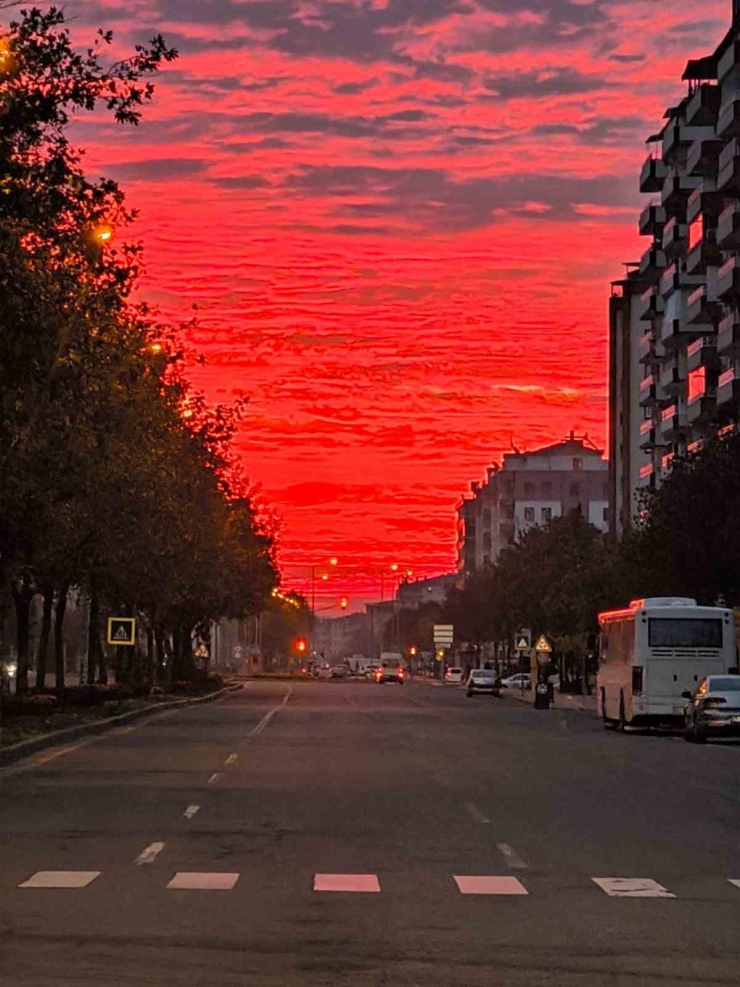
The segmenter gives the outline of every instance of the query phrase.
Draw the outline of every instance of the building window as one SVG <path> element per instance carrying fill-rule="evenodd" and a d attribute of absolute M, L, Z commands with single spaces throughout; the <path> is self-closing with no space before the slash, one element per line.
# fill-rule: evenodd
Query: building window
<path fill-rule="evenodd" d="M 603 521 L 608 523 L 609 519 L 609 511 L 608 507 L 604 507 L 606 508 L 603 508 Z"/>
<path fill-rule="evenodd" d="M 502 512 L 503 518 L 506 520 L 513 520 L 515 516 L 514 511 L 514 503 L 509 503 L 503 507 Z"/>
<path fill-rule="evenodd" d="M 491 513 L 490 509 L 484 509 L 483 514 L 483 523 L 484 527 L 490 528 L 491 522 Z"/>
<path fill-rule="evenodd" d="M 483 536 L 483 547 L 484 551 L 490 551 L 492 543 L 491 535 L 489 532 L 485 532 Z"/>
<path fill-rule="evenodd" d="M 581 488 L 579 483 L 570 483 L 570 496 L 576 497 L 580 496 L 580 492 Z"/>
<path fill-rule="evenodd" d="M 524 487 L 524 495 L 527 497 L 535 497 L 535 484 L 531 482 L 525 482 Z"/>
<path fill-rule="evenodd" d="M 579 471 L 583 469 L 583 462 L 582 458 L 578 457 L 573 457 L 573 471 Z"/>
<path fill-rule="evenodd" d="M 535 511 L 534 507 L 525 507 L 524 510 L 524 522 L 534 522 L 535 518 Z"/>
<path fill-rule="evenodd" d="M 551 522 L 552 518 L 552 508 L 547 507 L 541 509 L 541 519 L 543 523 Z"/>
<path fill-rule="evenodd" d="M 552 494 L 552 483 L 548 481 L 542 482 L 542 494 L 544 498 L 551 498 Z"/>
<path fill-rule="evenodd" d="M 483 557 L 483 565 L 485 566 L 489 566 L 491 562 L 491 559 L 490 554 L 484 554 Z"/>

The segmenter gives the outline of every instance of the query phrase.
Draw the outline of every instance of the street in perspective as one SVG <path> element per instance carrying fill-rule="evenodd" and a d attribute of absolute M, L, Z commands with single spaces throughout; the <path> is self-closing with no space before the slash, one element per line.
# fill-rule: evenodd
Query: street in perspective
<path fill-rule="evenodd" d="M 0 984 L 17 987 L 735 987 L 740 970 L 740 0 L 627 4 L 612 0 L 176 0 L 70 0 L 64 7 L 0 0 Z"/>

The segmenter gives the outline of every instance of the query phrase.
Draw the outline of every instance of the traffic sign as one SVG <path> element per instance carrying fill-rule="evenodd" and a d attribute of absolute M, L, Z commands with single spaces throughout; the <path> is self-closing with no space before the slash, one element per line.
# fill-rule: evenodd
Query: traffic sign
<path fill-rule="evenodd" d="M 516 650 L 523 651 L 529 650 L 530 646 L 528 639 L 522 636 L 517 641 Z"/>
<path fill-rule="evenodd" d="M 135 646 L 136 642 L 136 619 L 131 617 L 109 617 L 107 624 L 107 643 L 112 645 L 123 646 Z"/>
<path fill-rule="evenodd" d="M 536 652 L 550 653 L 552 652 L 552 648 L 548 640 L 544 635 L 540 635 L 536 643 L 535 648 Z"/>
<path fill-rule="evenodd" d="M 454 630 L 454 625 L 434 625 L 433 629 L 434 635 L 434 644 L 437 646 L 444 646 L 453 644 Z"/>
<path fill-rule="evenodd" d="M 202 658 L 209 658 L 209 653 L 208 649 L 205 644 L 201 642 L 197 647 L 193 653 L 195 657 Z"/>

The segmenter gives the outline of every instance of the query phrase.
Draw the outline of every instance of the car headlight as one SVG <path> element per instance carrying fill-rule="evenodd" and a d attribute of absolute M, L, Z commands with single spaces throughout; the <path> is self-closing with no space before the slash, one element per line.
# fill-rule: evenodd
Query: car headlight
<path fill-rule="evenodd" d="M 17 673 L 17 666 L 14 662 L 6 666 L 7 673 L 10 678 L 14 678 Z"/>

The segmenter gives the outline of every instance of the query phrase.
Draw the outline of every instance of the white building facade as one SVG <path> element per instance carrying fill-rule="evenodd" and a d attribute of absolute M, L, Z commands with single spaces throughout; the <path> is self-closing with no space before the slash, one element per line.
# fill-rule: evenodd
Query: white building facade
<path fill-rule="evenodd" d="M 601 450 L 589 443 L 587 435 L 579 439 L 573 433 L 563 442 L 531 451 L 507 453 L 503 458 L 503 465 L 489 468 L 486 483 L 471 483 L 471 493 L 458 506 L 458 565 L 461 572 L 468 573 L 495 563 L 503 548 L 512 543 L 531 526 L 544 524 L 575 509 L 602 531 L 608 530 L 608 465 Z"/>

